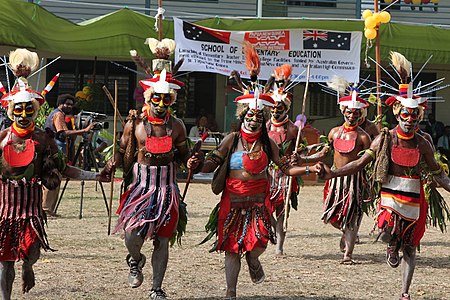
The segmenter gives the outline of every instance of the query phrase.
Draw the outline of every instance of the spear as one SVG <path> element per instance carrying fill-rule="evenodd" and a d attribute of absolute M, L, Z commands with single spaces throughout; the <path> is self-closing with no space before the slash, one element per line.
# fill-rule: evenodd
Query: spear
<path fill-rule="evenodd" d="M 203 141 L 208 137 L 208 133 L 206 130 L 202 135 L 200 139 L 194 144 L 192 151 L 192 153 L 196 153 L 196 152 L 200 151 L 201 146 Z M 189 185 L 193 175 L 193 170 L 189 168 L 188 175 L 184 189 L 181 200 L 184 201 Z"/>
<path fill-rule="evenodd" d="M 288 188 L 287 195 L 285 201 L 285 216 L 283 224 L 283 232 L 287 232 L 288 221 L 290 209 L 290 196 L 292 192 L 292 187 L 294 178 L 290 175 L 288 182 Z M 309 83 L 310 75 L 310 64 L 308 64 L 307 69 L 307 77 L 305 85 L 304 95 L 302 105 L 302 115 L 304 116 L 305 114 L 306 102 Z M 303 129 L 303 125 L 301 122 L 301 125 L 298 131 L 298 132 L 295 145 L 294 152 L 296 152 L 300 142 L 302 130 Z"/>
<path fill-rule="evenodd" d="M 114 114 L 113 135 L 114 133 L 113 142 L 113 147 L 112 162 L 114 166 L 116 150 L 117 134 L 117 124 L 116 126 L 117 118 L 117 113 L 118 91 L 118 84 L 116 79 L 115 82 L 115 87 L 114 108 Z M 111 176 L 111 180 L 110 197 L 109 206 L 108 227 L 108 235 L 110 235 L 111 224 L 112 212 L 112 202 L 114 191 L 114 171 Z"/>

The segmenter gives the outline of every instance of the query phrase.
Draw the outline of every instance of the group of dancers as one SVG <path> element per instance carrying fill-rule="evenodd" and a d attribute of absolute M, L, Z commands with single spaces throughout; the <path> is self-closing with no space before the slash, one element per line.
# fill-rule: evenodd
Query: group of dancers
<path fill-rule="evenodd" d="M 425 172 L 444 188 L 450 191 L 450 181 L 433 155 L 434 149 L 429 137 L 418 129 L 427 100 L 413 94 L 409 62 L 399 53 L 392 53 L 392 61 L 400 78 L 399 88 L 384 104 L 391 106 L 398 124 L 392 129 L 383 128 L 381 132 L 366 118 L 368 103 L 358 92 L 357 86 L 336 77 L 328 85 L 338 96 L 338 104 L 344 119 L 344 124 L 331 129 L 328 135 L 329 144 L 314 154 L 308 150 L 318 148 L 299 145 L 299 128 L 287 117 L 293 98 L 288 85 L 293 68 L 287 64 L 276 69 L 264 87 L 258 81 L 260 62 L 257 52 L 250 43 L 244 43 L 243 48 L 250 77 L 249 84 L 243 84 L 236 71 L 234 76 L 243 94 L 236 98 L 239 124 L 236 131 L 226 135 L 217 148 L 205 156 L 201 151 L 189 151 L 185 124 L 170 113 L 169 107 L 175 102 L 177 92 L 184 84 L 174 78 L 178 64 L 174 68 L 168 56 L 174 51 L 174 42 L 151 40 L 156 58 L 151 78 L 139 81 L 144 90 L 145 103 L 141 112 L 130 110 L 115 158 L 109 161 L 101 174 L 82 171 L 66 165 L 57 153 L 54 141 L 47 133 L 34 126 L 34 119 L 42 97 L 28 86 L 24 76 L 19 74 L 15 90 L 2 97 L 14 124 L 0 133 L 0 144 L 3 160 L 0 206 L 2 214 L 0 225 L 1 299 L 10 299 L 14 277 L 14 261 L 22 259 L 24 263 L 22 269 L 23 291 L 28 292 L 34 285 L 32 266 L 39 256 L 40 248 L 50 250 L 44 228 L 44 214 L 41 207 L 41 184 L 52 187 L 51 173 L 85 179 L 110 180 L 115 168 L 123 167 L 126 186 L 121 196 L 115 233 L 123 233 L 128 254 L 126 260 L 129 267 L 128 282 L 131 288 L 138 288 L 144 280 L 143 271 L 147 258 L 141 251 L 145 240 L 153 240 L 153 251 L 151 255 L 152 277 L 150 299 L 161 300 L 168 298 L 162 286 L 168 263 L 170 242 L 184 234 L 186 223 L 186 206 L 180 194 L 176 177 L 177 167 L 181 162 L 194 172 L 213 172 L 224 166 L 226 175 L 214 178 L 223 187 L 219 204 L 214 210 L 210 230 L 216 234 L 215 250 L 225 253 L 226 299 L 236 299 L 237 283 L 243 256 L 248 266 L 250 278 L 256 284 L 264 282 L 265 274 L 259 258 L 270 242 L 276 244 L 276 255 L 282 255 L 285 236 L 283 225 L 287 207 L 286 201 L 294 200 L 299 190 L 296 177 L 315 173 L 325 180 L 323 221 L 341 230 L 342 265 L 353 264 L 353 252 L 366 200 L 371 199 L 377 202 L 376 218 L 379 231 L 378 239 L 387 243 L 386 262 L 394 268 L 400 265 L 403 273 L 400 299 L 410 299 L 409 290 L 416 262 L 416 250 L 424 233 L 428 210 L 423 187 Z M 333 150 L 333 165 L 331 169 L 321 161 Z M 18 159 L 18 153 L 43 161 Z M 134 50 L 134 61 L 142 61 Z M 318 162 L 312 166 L 304 162 Z M 398 255 L 403 250 L 403 259 Z"/>

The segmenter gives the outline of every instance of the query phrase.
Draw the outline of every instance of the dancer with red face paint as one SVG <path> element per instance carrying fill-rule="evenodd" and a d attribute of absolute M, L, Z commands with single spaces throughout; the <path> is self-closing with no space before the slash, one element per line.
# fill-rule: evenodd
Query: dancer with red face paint
<path fill-rule="evenodd" d="M 409 61 L 401 54 L 392 51 L 391 56 L 393 64 L 396 68 L 401 80 L 398 95 L 394 95 L 386 100 L 386 105 L 391 106 L 399 124 L 392 130 L 383 129 L 382 133 L 371 143 L 370 147 L 362 157 L 345 165 L 340 168 L 333 170 L 322 164 L 323 170 L 322 178 L 331 178 L 353 174 L 361 171 L 365 165 L 374 160 L 374 180 L 381 183 L 381 199 L 377 215 L 377 224 L 380 232 L 379 239 L 388 244 L 386 258 L 389 265 L 395 269 L 401 262 L 402 276 L 402 287 L 400 299 L 405 300 L 410 299 L 409 291 L 416 263 L 416 250 L 425 231 L 428 205 L 424 197 L 423 184 L 420 177 L 422 170 L 421 160 L 427 165 L 435 180 L 446 190 L 450 192 L 450 181 L 434 157 L 432 145 L 421 135 L 417 133 L 417 127 L 423 115 L 423 98 L 413 95 L 410 72 L 412 68 Z M 403 259 L 399 257 L 399 250 L 403 250 Z"/>

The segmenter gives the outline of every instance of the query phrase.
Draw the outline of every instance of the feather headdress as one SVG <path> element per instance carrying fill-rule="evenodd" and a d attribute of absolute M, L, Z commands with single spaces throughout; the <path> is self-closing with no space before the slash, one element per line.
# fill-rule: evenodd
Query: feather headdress
<path fill-rule="evenodd" d="M 23 77 L 27 78 L 30 74 L 38 68 L 39 62 L 39 58 L 36 52 L 32 52 L 28 50 L 23 48 L 19 48 L 9 53 L 9 64 L 14 73 L 16 77 Z"/>
<path fill-rule="evenodd" d="M 327 84 L 328 88 L 334 90 L 337 96 L 338 103 L 341 107 L 345 107 L 357 109 L 363 109 L 368 107 L 369 103 L 364 99 L 358 96 L 358 89 L 357 85 L 351 85 L 345 78 L 335 75 L 331 79 Z"/>

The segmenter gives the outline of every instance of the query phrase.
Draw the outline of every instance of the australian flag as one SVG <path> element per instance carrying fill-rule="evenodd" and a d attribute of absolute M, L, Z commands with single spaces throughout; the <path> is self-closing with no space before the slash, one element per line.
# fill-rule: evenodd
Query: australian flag
<path fill-rule="evenodd" d="M 206 42 L 216 43 L 229 44 L 230 42 L 230 38 L 231 32 L 227 31 L 219 31 L 199 26 L 195 24 L 183 21 L 183 32 L 186 39 L 197 41 Z"/>
<path fill-rule="evenodd" d="M 303 49 L 313 49 L 342 50 L 350 50 L 351 38 L 351 33 L 335 32 L 330 31 L 308 30 L 303 30 Z"/>

